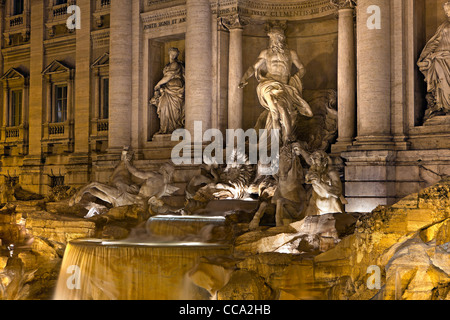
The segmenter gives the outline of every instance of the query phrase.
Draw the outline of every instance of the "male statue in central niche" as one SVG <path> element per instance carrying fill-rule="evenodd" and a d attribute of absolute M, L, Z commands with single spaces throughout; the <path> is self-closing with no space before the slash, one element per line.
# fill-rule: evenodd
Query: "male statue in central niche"
<path fill-rule="evenodd" d="M 170 62 L 165 67 L 163 71 L 163 77 L 157 84 L 154 89 L 155 91 L 154 97 L 150 100 L 150 104 L 156 106 L 158 115 L 160 119 L 160 129 L 158 134 L 171 134 L 177 129 L 184 127 L 185 113 L 185 70 L 184 63 L 178 60 L 180 52 L 177 48 L 169 48 L 169 54 Z"/>
<path fill-rule="evenodd" d="M 270 39 L 270 43 L 269 47 L 261 52 L 255 64 L 248 69 L 241 81 L 239 87 L 243 88 L 248 84 L 248 80 L 254 75 L 259 83 L 257 90 L 258 97 L 262 106 L 269 111 L 265 126 L 266 130 L 277 129 L 281 131 L 282 145 L 286 145 L 295 140 L 294 133 L 294 128 L 298 115 L 302 115 L 309 118 L 313 118 L 313 113 L 308 103 L 303 99 L 302 94 L 303 88 L 301 79 L 305 76 L 305 69 L 296 52 L 288 48 L 285 34 L 283 28 L 277 26 L 273 26 L 268 33 Z M 292 64 L 299 70 L 294 76 L 291 76 Z"/>

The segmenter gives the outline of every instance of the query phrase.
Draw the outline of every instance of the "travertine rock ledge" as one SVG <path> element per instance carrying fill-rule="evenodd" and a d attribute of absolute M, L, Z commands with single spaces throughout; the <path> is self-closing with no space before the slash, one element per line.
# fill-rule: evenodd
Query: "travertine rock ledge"
<path fill-rule="evenodd" d="M 95 236 L 96 232 L 96 226 L 94 222 L 79 218 L 56 215 L 42 211 L 29 214 L 26 223 L 26 228 L 35 236 L 39 236 L 47 239 L 65 244 L 72 240 L 83 238 L 90 238 Z"/>
<path fill-rule="evenodd" d="M 206 289 L 212 297 L 219 299 L 398 299 L 450 299 L 450 179 L 445 179 L 436 185 L 409 196 L 390 207 L 379 207 L 369 214 L 364 215 L 336 214 L 310 217 L 282 228 L 262 228 L 256 231 L 248 232 L 248 224 L 241 221 L 238 215 L 227 218 L 233 239 L 234 248 L 232 256 L 210 256 L 201 258 L 198 263 L 188 274 L 194 285 Z M 0 208 L 0 236 L 2 240 L 0 255 L 0 299 L 50 299 L 52 291 L 55 286 L 66 244 L 73 239 L 90 237 L 119 239 L 127 236 L 131 229 L 145 221 L 139 208 L 130 207 L 118 209 L 90 219 L 84 219 L 85 212 L 74 212 L 64 203 L 47 203 L 43 200 L 12 202 Z M 370 267 L 380 269 L 380 288 L 373 288 L 368 286 Z M 13 254 L 5 249 L 15 243 Z"/>
<path fill-rule="evenodd" d="M 274 228 L 263 231 L 245 233 L 236 239 L 234 272 L 253 272 L 264 280 L 264 286 L 252 289 L 254 297 L 261 297 L 258 293 L 267 286 L 272 290 L 271 298 L 280 299 L 384 299 L 388 300 L 403 299 L 411 300 L 450 299 L 450 179 L 445 179 L 439 183 L 416 194 L 410 195 L 391 207 L 379 207 L 371 213 L 360 217 L 356 223 L 354 233 L 347 235 L 351 230 L 351 217 L 344 226 L 340 225 L 343 238 L 340 238 L 331 216 L 311 217 L 284 228 Z M 380 271 L 380 288 L 368 287 L 368 280 L 373 274 L 368 267 L 378 267 Z M 306 241 L 310 250 L 305 250 L 305 243 L 297 240 L 301 238 Z M 217 295 L 219 299 L 224 296 L 220 294 L 222 289 L 217 289 Z M 233 298 L 244 298 L 244 296 L 235 294 Z M 230 269 L 228 260 L 226 270 Z M 247 291 L 246 296 L 252 296 Z"/>

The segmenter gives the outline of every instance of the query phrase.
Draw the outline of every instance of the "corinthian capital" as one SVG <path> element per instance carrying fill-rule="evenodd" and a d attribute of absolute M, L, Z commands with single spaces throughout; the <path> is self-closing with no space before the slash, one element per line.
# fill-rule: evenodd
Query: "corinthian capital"
<path fill-rule="evenodd" d="M 347 9 L 351 8 L 351 9 L 355 8 L 357 4 L 357 0 L 330 0 L 331 4 L 335 5 L 338 9 Z"/>
<path fill-rule="evenodd" d="M 234 15 L 229 15 L 221 17 L 220 20 L 221 24 L 227 29 L 229 30 L 234 29 L 241 29 L 245 27 L 246 25 L 250 24 L 250 19 L 248 18 L 242 17 L 241 15 L 237 14 L 232 14 Z"/>

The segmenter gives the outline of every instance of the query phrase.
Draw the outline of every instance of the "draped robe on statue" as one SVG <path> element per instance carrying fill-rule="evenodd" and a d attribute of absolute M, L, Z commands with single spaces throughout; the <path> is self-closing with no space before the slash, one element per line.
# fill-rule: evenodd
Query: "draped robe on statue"
<path fill-rule="evenodd" d="M 438 29 L 435 35 L 430 40 L 425 47 L 421 55 L 418 63 L 420 70 L 424 75 L 428 86 L 427 91 L 435 94 L 436 111 L 443 111 L 446 113 L 450 112 L 450 22 L 446 20 Z"/>
<path fill-rule="evenodd" d="M 291 117 L 291 125 L 294 126 L 296 122 L 297 117 L 299 114 L 307 117 L 312 117 L 313 114 L 309 105 L 302 97 L 302 84 L 298 74 L 291 78 L 291 79 L 288 85 L 272 79 L 261 77 L 260 82 L 257 88 L 257 94 L 261 105 L 269 111 L 271 111 L 265 98 L 265 95 L 270 94 L 278 101 L 284 100 L 284 105 L 287 106 L 287 110 Z M 268 130 L 272 129 L 272 117 L 270 112 L 267 113 L 266 128 Z"/>
<path fill-rule="evenodd" d="M 179 62 L 173 62 L 165 67 L 163 72 L 165 77 L 169 77 L 171 79 L 161 87 L 159 97 L 156 96 L 151 100 L 151 104 L 157 106 L 157 112 L 160 119 L 160 129 L 159 133 L 164 134 L 169 134 L 178 129 L 184 127 L 185 112 L 184 107 L 185 87 L 183 73 L 184 75 L 184 66 Z"/>

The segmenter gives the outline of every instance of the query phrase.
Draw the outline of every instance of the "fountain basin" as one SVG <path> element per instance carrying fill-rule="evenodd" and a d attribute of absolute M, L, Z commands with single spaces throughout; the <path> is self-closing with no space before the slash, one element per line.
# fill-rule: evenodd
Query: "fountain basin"
<path fill-rule="evenodd" d="M 223 226 L 225 223 L 225 217 L 221 216 L 187 216 L 166 215 L 162 216 L 158 216 L 152 217 L 147 221 L 146 228 L 149 235 L 162 237 L 181 238 L 192 235 L 198 235 L 200 236 L 205 227 L 210 226 L 210 228 L 218 226 Z"/>

